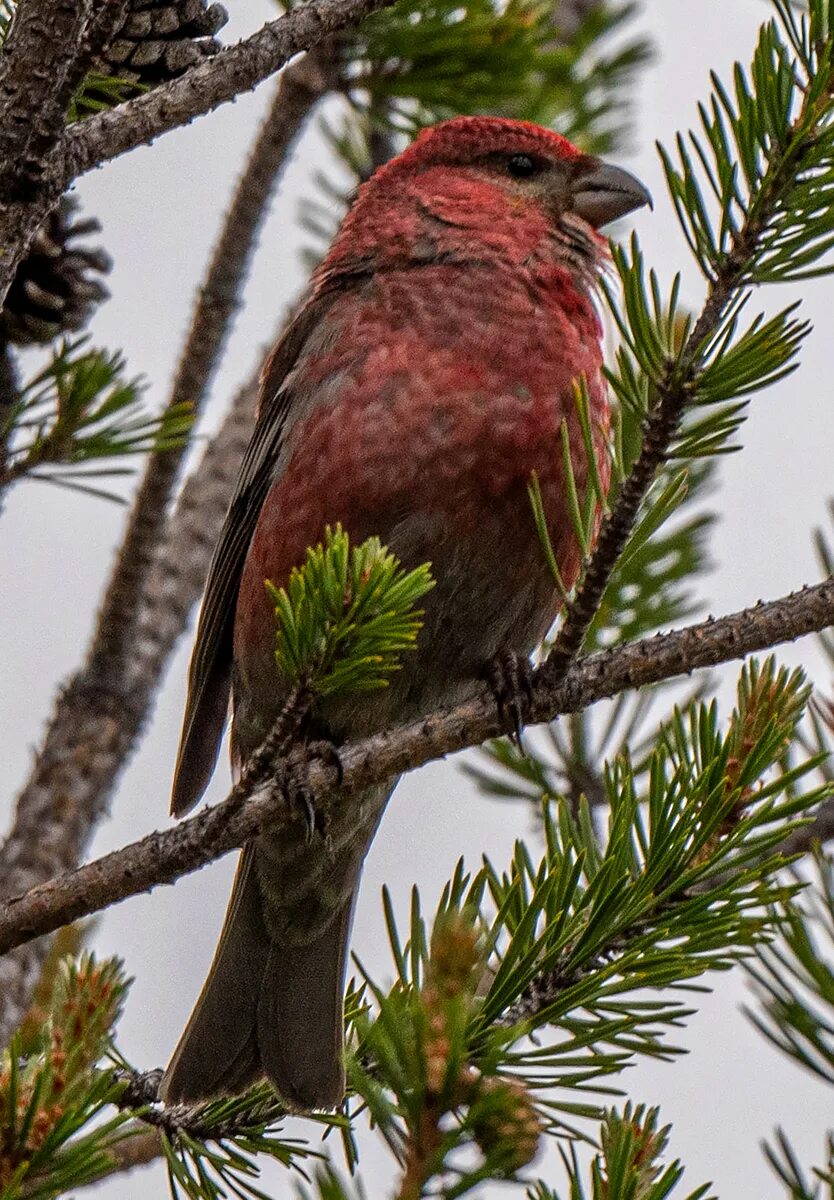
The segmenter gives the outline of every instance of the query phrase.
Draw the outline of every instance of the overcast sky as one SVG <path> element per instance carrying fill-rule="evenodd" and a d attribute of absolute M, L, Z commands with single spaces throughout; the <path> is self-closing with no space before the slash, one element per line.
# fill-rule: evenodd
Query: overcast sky
<path fill-rule="evenodd" d="M 100 216 L 106 246 L 113 256 L 112 298 L 96 315 L 93 330 L 97 345 L 125 348 L 131 371 L 148 375 L 151 399 L 161 403 L 220 213 L 272 85 L 80 181 L 84 212 Z M 808 531 L 823 520 L 832 482 L 834 344 L 830 336 L 833 283 L 822 281 L 802 288 L 803 314 L 817 325 L 797 376 L 757 398 L 744 433 L 745 451 L 722 464 L 722 520 L 712 539 L 717 571 L 705 584 L 704 602 L 714 614 L 784 593 L 818 576 Z M 754 1200 L 783 1194 L 762 1158 L 758 1142 L 778 1124 L 785 1127 L 806 1164 L 820 1163 L 833 1108 L 831 1092 L 787 1063 L 754 1032 L 738 1009 L 747 996 L 739 972 L 719 980 L 680 1040 L 692 1053 L 672 1065 L 640 1064 L 623 1080 L 633 1100 L 661 1104 L 662 1117 L 673 1124 L 672 1150 L 687 1163 L 686 1191 L 709 1179 L 725 1200 Z M 125 515 L 124 509 L 33 482 L 16 487 L 0 520 L 0 620 L 5 686 L 0 697 L 0 805 L 7 806 L 26 775 L 57 685 L 80 661 Z M 759 23 L 769 14 L 765 0 L 643 0 L 640 25 L 656 43 L 656 64 L 644 73 L 635 96 L 639 116 L 631 154 L 619 156 L 655 193 L 655 211 L 634 218 L 648 259 L 666 280 L 682 268 L 686 303 L 696 309 L 704 296 L 666 197 L 654 144 L 693 122 L 712 66 L 726 78 L 734 58 L 748 61 Z M 460 853 L 476 868 L 484 851 L 500 864 L 508 860 L 514 838 L 530 833 L 525 810 L 476 797 L 454 763 L 428 766 L 399 785 L 367 862 L 354 933 L 354 949 L 379 979 L 391 975 L 378 895 L 386 882 L 404 915 L 411 883 L 418 882 L 429 910 Z M 120 1030 L 121 1048 L 141 1069 L 166 1063 L 202 983 L 225 909 L 234 863 L 231 857 L 170 887 L 125 903 L 101 918 L 93 943 L 100 954 L 121 953 L 135 981 Z M 284 182 L 261 242 L 243 311 L 213 393 L 205 431 L 215 426 L 236 383 L 250 371 L 287 301 L 302 284 L 296 216 L 323 148 L 315 134 L 305 141 Z M 145 742 L 122 781 L 111 817 L 95 838 L 96 854 L 168 824 L 168 793 L 184 698 L 190 635 L 174 659 Z M 102 1197 L 141 1200 L 167 1194 L 163 1168 L 157 1166 L 101 1188 Z M 378 1141 L 371 1139 L 360 1165 L 371 1198 L 388 1193 L 392 1163 Z M 267 0 L 233 0 L 228 39 L 244 35 L 275 14 Z M 803 664 L 825 680 L 825 669 L 811 641 L 779 651 L 782 662 Z M 277 1198 L 293 1194 L 287 1172 L 268 1166 L 264 1184 Z M 798 290 L 784 289 L 755 298 L 770 309 L 800 296 Z M 227 790 L 228 772 L 221 766 L 208 794 L 217 801 Z M 555 1186 L 560 1178 L 553 1159 L 536 1168 Z"/>

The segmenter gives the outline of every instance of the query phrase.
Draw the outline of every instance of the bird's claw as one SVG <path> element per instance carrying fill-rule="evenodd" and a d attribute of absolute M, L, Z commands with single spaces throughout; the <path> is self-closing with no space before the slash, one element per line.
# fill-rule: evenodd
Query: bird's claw
<path fill-rule="evenodd" d="M 318 758 L 331 766 L 335 773 L 337 786 L 342 784 L 344 772 L 338 749 L 331 741 L 317 740 L 300 745 L 290 757 L 286 788 L 286 792 L 289 802 L 300 809 L 305 819 L 306 831 L 306 842 L 310 842 L 317 833 L 326 841 L 328 837 L 329 815 L 316 808 L 313 790 L 310 784 L 310 768 L 313 761 Z"/>
<path fill-rule="evenodd" d="M 532 668 L 528 657 L 509 650 L 502 650 L 488 664 L 486 670 L 486 680 L 495 702 L 501 722 L 509 726 L 508 733 L 520 750 L 523 750 L 521 737 L 524 723 L 532 701 Z"/>

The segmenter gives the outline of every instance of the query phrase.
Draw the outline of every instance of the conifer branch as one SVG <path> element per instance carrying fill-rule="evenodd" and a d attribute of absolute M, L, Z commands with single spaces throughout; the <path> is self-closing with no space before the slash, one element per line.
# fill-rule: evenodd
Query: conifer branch
<path fill-rule="evenodd" d="M 5 249 L 0 262 L 0 305 L 4 301 L 17 267 L 38 229 L 72 180 L 55 169 L 55 157 L 62 149 L 66 115 L 73 97 L 99 48 L 110 38 L 123 19 L 128 0 L 109 0 L 96 11 L 90 0 L 20 0 L 0 57 L 0 201 L 0 244 Z"/>
<path fill-rule="evenodd" d="M 679 145 L 682 168 L 677 168 L 661 146 L 667 179 L 689 242 L 710 282 L 704 306 L 677 355 L 655 335 L 660 361 L 649 362 L 649 346 L 641 365 L 645 368 L 651 395 L 640 452 L 601 528 L 599 538 L 575 597 L 568 602 L 565 618 L 548 657 L 548 669 L 557 681 L 580 651 L 657 472 L 667 460 L 688 407 L 697 400 L 698 386 L 708 371 L 715 342 L 728 317 L 754 281 L 789 279 L 797 268 L 788 247 L 773 248 L 787 228 L 793 235 L 791 199 L 816 179 L 829 151 L 834 70 L 822 46 L 817 59 L 811 54 L 801 66 L 811 78 L 816 68 L 820 74 L 808 87 L 801 86 L 790 63 L 778 64 L 800 99 L 798 112 L 774 126 L 766 79 L 756 76 L 748 107 L 704 122 L 707 140 L 719 161 L 717 172 L 729 172 L 721 190 L 708 166 L 703 169 L 720 198 L 721 238 L 716 240 L 698 192 L 698 181 L 681 138 Z M 628 286 L 643 288 L 641 260 L 635 241 L 630 264 L 621 251 L 614 256 L 626 290 L 626 309 L 629 320 L 648 318 L 648 302 L 642 297 L 629 308 Z M 796 223 L 807 221 L 807 244 L 802 243 L 803 265 L 824 254 L 829 245 L 817 230 L 826 223 L 816 219 L 825 208 L 825 198 L 820 194 L 816 211 L 796 216 Z M 733 167 L 720 161 L 727 155 L 728 125 L 735 139 L 755 148 L 745 166 L 749 195 L 742 197 Z M 777 54 L 780 44 L 774 24 L 761 32 L 759 54 Z M 785 356 L 777 366 L 782 373 L 790 361 L 788 329 L 784 330 Z M 734 204 L 742 209 L 741 219 L 732 219 Z M 768 372 L 759 371 L 759 387 L 767 382 Z M 731 331 L 723 348 L 729 358 Z M 641 334 L 633 325 L 629 332 L 639 340 Z M 702 162 L 707 158 L 693 137 Z M 735 395 L 745 391 L 740 380 Z"/>
<path fill-rule="evenodd" d="M 156 832 L 130 845 L 36 887 L 0 905 L 0 954 L 118 901 L 195 870 L 242 845 L 275 821 L 306 821 L 306 811 L 287 797 L 294 766 L 284 757 L 258 753 L 224 801 L 164 832 Z M 815 632 L 834 623 L 834 579 L 799 592 L 722 617 L 580 659 L 557 684 L 545 668 L 533 673 L 531 720 L 544 721 L 582 709 L 601 699 L 724 662 Z M 350 795 L 432 760 L 475 745 L 504 732 L 493 702 L 482 695 L 452 708 L 346 746 L 340 751 L 341 771 L 325 760 L 310 763 L 307 786 L 317 813 L 326 818 L 335 842 L 340 824 L 351 820 Z"/>
<path fill-rule="evenodd" d="M 112 111 L 92 117 L 68 131 L 62 150 L 59 169 L 66 181 L 182 125 L 253 88 L 285 65 L 296 54 L 314 48 L 331 35 L 360 22 L 364 17 L 392 4 L 394 0 L 306 0 L 235 46 L 222 51 L 182 77 L 134 99 Z"/>

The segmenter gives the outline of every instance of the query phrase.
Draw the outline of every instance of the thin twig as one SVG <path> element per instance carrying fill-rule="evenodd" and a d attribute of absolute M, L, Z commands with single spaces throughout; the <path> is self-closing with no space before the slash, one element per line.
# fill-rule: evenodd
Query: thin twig
<path fill-rule="evenodd" d="M 116 902 L 197 869 L 250 840 L 271 823 L 305 821 L 305 814 L 286 797 L 292 769 L 285 759 L 264 753 L 257 756 L 225 801 L 166 831 L 155 833 L 0 905 L 0 953 Z M 713 620 L 589 656 L 572 666 L 562 681 L 554 685 L 546 669 L 534 673 L 531 705 L 533 721 L 549 721 L 626 690 L 652 684 L 740 657 L 818 631 L 834 623 L 834 578 L 814 587 Z M 337 788 L 333 763 L 314 761 L 309 768 L 308 789 L 335 845 L 343 828 L 354 820 L 349 796 L 425 763 L 500 735 L 503 730 L 493 701 L 483 694 L 455 707 L 345 746 L 341 752 L 342 785 Z"/>
<path fill-rule="evenodd" d="M 117 1078 L 125 1079 L 126 1087 L 114 1104 L 121 1110 L 135 1110 L 137 1120 L 166 1133 L 174 1143 L 183 1133 L 196 1140 L 218 1142 L 239 1137 L 252 1127 L 252 1113 L 240 1112 L 231 1118 L 213 1119 L 208 1111 L 213 1105 L 212 1101 L 190 1105 L 183 1104 L 168 1106 L 162 1105 L 159 1100 L 159 1091 L 164 1073 L 161 1069 L 157 1068 L 142 1072 L 116 1072 Z M 262 1123 L 266 1118 L 271 1124 L 288 1114 L 276 1092 L 272 1094 L 268 1102 L 269 1107 L 268 1116 L 262 1111 L 258 1114 L 257 1123 Z"/>

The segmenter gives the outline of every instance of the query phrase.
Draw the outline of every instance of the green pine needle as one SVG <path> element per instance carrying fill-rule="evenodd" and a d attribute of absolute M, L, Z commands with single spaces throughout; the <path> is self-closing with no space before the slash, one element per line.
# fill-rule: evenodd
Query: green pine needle
<path fill-rule="evenodd" d="M 7 445 L 7 462 L 0 484 L 26 478 L 43 479 L 110 498 L 120 498 L 89 484 L 89 479 L 126 474 L 126 468 L 119 460 L 180 446 L 187 439 L 193 418 L 188 404 L 165 410 L 159 417 L 149 412 L 142 401 L 143 381 L 124 379 L 125 360 L 121 354 L 88 348 L 88 337 L 60 343 L 43 369 L 25 383 L 0 432 L 0 439 Z"/>
<path fill-rule="evenodd" d="M 399 655 L 415 650 L 423 613 L 414 606 L 434 585 L 428 563 L 407 572 L 377 538 L 371 538 L 357 547 L 350 546 L 348 535 L 338 524 L 334 529 L 327 527 L 323 544 L 308 549 L 305 565 L 292 571 L 287 588 L 266 584 L 275 611 L 276 633 L 275 655 L 280 671 L 290 683 L 305 679 L 318 696 L 376 690 L 389 686 L 388 676 L 399 668 Z"/>
<path fill-rule="evenodd" d="M 13 1038 L 0 1063 L 0 1140 L 3 1174 L 0 1184 L 0 1200 L 16 1200 L 23 1195 L 32 1200 L 48 1200 L 90 1183 L 108 1172 L 111 1146 L 125 1136 L 129 1113 L 104 1116 L 120 1090 L 110 1069 L 101 1069 L 100 1062 L 110 1050 L 113 1027 L 118 1019 L 128 984 L 118 958 L 99 962 L 86 953 L 76 962 L 65 960 L 60 967 L 49 1010 L 29 1055 L 23 1059 L 18 1038 Z"/>
<path fill-rule="evenodd" d="M 664 1165 L 662 1158 L 669 1141 L 670 1127 L 658 1128 L 658 1110 L 628 1103 L 623 1110 L 609 1109 L 604 1113 L 599 1132 L 600 1151 L 587 1167 L 581 1162 L 575 1144 L 559 1148 L 562 1162 L 569 1180 L 569 1200 L 626 1200 L 666 1200 L 683 1176 L 684 1169 L 679 1159 Z M 528 1193 L 529 1200 L 561 1200 L 561 1195 L 540 1181 Z M 705 1185 L 690 1193 L 686 1200 L 706 1200 L 710 1185 Z M 590 1174 L 590 1188 L 586 1189 L 585 1174 Z"/>
<path fill-rule="evenodd" d="M 531 472 L 531 478 L 527 488 L 536 528 L 542 550 L 544 554 L 558 593 L 563 603 L 567 603 L 569 594 L 561 575 L 550 536 L 537 471 Z"/>
<path fill-rule="evenodd" d="M 115 76 L 98 73 L 90 73 L 84 80 L 73 97 L 67 115 L 67 123 L 72 124 L 90 115 L 112 109 L 132 98 L 149 90 L 147 85 Z"/>
<path fill-rule="evenodd" d="M 242 1094 L 210 1101 L 191 1111 L 189 1122 L 182 1122 L 173 1130 L 162 1128 L 161 1140 L 172 1197 L 176 1200 L 227 1200 L 231 1195 L 243 1200 L 269 1200 L 269 1196 L 259 1185 L 261 1166 L 258 1159 L 263 1155 L 302 1174 L 307 1160 L 322 1157 L 301 1138 L 287 1138 L 281 1133 L 288 1114 L 284 1105 L 268 1082 L 261 1082 Z M 323 1115 L 314 1119 L 330 1127 L 345 1124 L 340 1116 Z"/>

